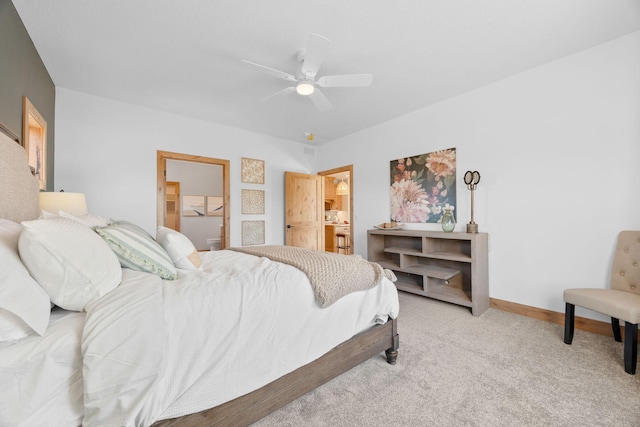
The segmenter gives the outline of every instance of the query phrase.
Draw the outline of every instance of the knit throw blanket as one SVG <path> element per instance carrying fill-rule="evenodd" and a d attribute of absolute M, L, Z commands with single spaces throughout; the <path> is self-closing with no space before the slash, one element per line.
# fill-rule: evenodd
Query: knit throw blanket
<path fill-rule="evenodd" d="M 386 275 L 392 282 L 396 278 L 390 270 L 384 270 L 379 264 L 367 261 L 356 255 L 344 255 L 300 248 L 289 246 L 277 246 L 236 247 L 228 249 L 266 258 L 293 266 L 305 273 L 309 279 L 317 301 L 322 308 L 327 307 L 342 297 L 350 293 L 369 289 L 377 285 Z"/>

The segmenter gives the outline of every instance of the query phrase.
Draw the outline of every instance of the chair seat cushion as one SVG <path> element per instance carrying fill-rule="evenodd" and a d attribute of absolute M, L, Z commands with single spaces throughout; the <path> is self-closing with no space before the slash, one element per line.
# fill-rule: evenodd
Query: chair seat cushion
<path fill-rule="evenodd" d="M 573 305 L 585 308 L 634 324 L 640 323 L 640 295 L 629 292 L 615 290 L 611 289 L 589 288 L 575 288 L 573 289 L 565 289 L 563 297 L 564 301 Z"/>

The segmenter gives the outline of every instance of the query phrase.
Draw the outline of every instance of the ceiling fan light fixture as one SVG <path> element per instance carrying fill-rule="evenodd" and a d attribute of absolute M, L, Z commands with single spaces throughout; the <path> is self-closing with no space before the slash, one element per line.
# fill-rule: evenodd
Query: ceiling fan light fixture
<path fill-rule="evenodd" d="M 296 92 L 301 95 L 306 96 L 313 94 L 314 90 L 314 86 L 313 82 L 306 80 L 301 80 L 296 86 Z"/>

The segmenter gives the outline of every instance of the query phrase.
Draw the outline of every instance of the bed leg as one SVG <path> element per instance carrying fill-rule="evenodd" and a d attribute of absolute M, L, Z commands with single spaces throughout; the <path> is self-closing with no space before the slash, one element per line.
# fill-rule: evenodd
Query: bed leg
<path fill-rule="evenodd" d="M 388 363 L 392 365 L 395 365 L 397 360 L 398 352 L 397 350 L 388 349 L 385 351 L 387 362 Z"/>
<path fill-rule="evenodd" d="M 397 332 L 397 319 L 392 319 L 392 346 L 385 351 L 387 362 L 392 365 L 395 365 L 397 360 L 399 345 L 399 336 Z"/>

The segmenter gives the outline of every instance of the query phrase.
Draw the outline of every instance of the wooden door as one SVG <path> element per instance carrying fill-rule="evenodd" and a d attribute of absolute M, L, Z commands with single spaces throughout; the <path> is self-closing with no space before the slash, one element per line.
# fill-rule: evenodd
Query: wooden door
<path fill-rule="evenodd" d="M 319 176 L 292 172 L 285 172 L 285 214 L 286 234 L 285 245 L 318 250 L 324 250 L 324 224 L 323 177 Z"/>

